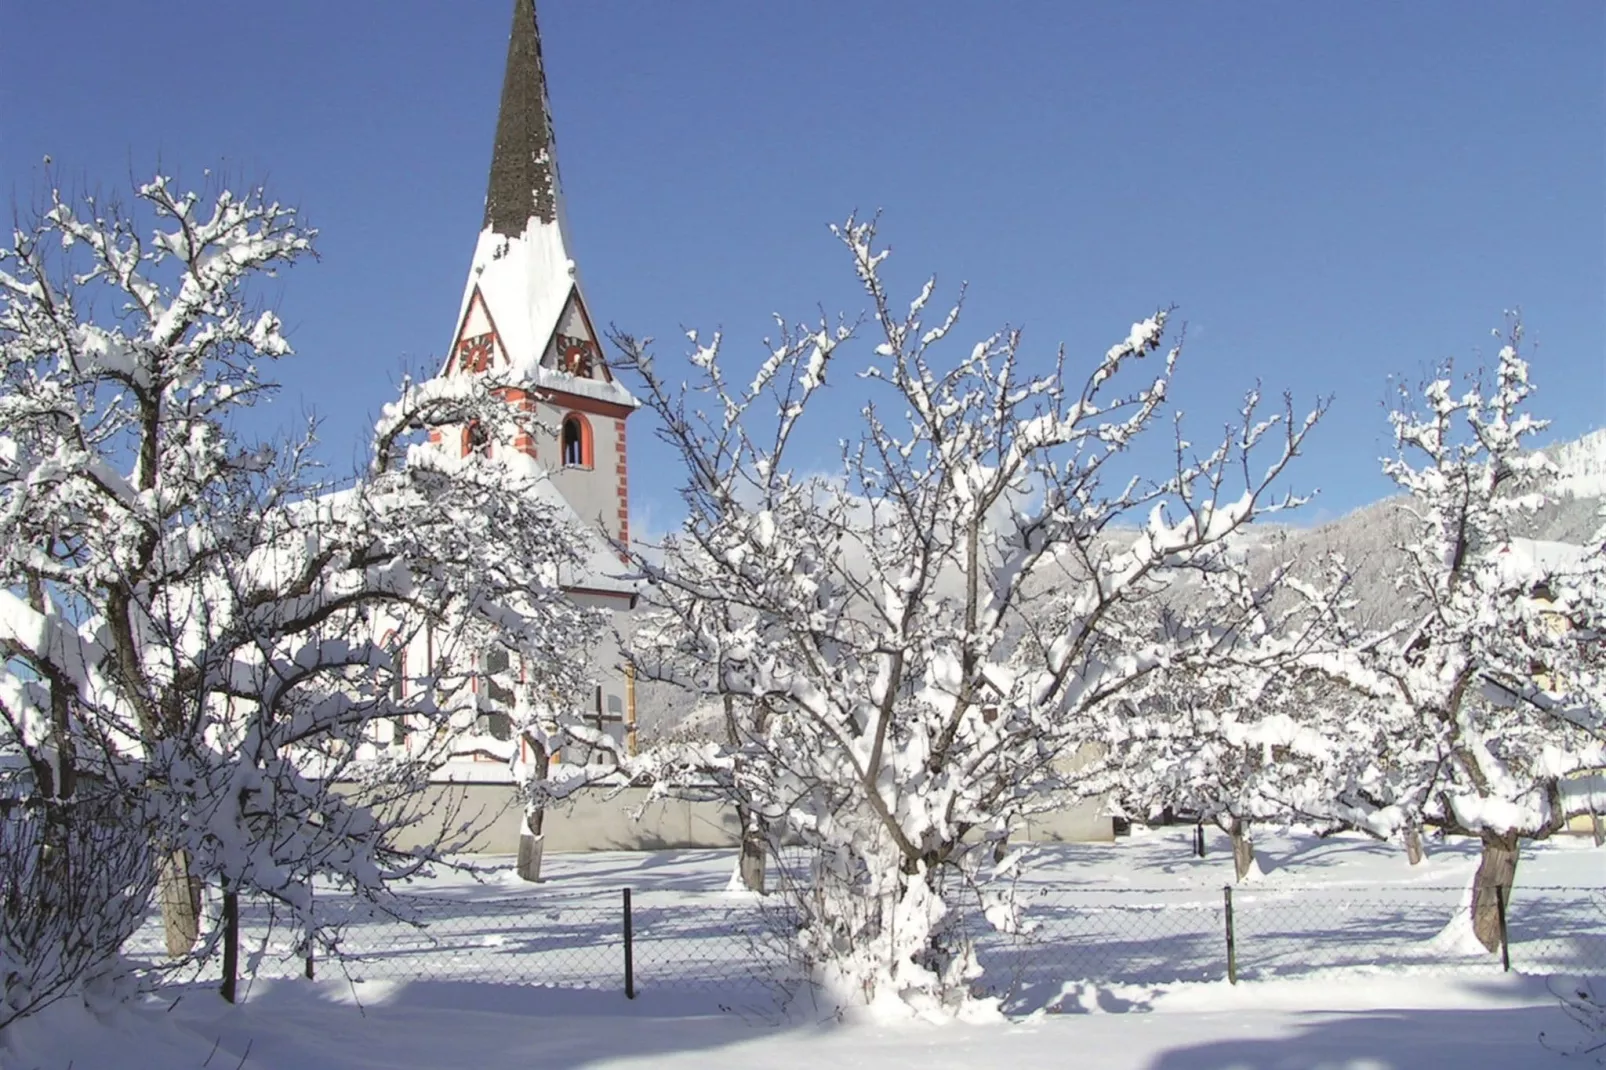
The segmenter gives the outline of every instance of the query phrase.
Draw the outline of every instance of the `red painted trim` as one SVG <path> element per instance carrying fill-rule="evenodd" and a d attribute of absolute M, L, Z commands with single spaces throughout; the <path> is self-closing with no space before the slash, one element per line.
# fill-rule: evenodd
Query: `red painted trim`
<path fill-rule="evenodd" d="M 564 593 L 575 594 L 583 594 L 619 600 L 627 603 L 626 608 L 634 608 L 637 601 L 637 596 L 633 594 L 627 594 L 615 591 L 607 591 L 579 586 L 563 587 Z"/>
<path fill-rule="evenodd" d="M 621 559 L 628 561 L 628 548 L 630 544 L 629 506 L 628 497 L 628 478 L 626 426 L 625 419 L 615 419 L 617 465 L 616 466 L 619 532 L 619 541 L 622 548 L 620 552 Z"/>

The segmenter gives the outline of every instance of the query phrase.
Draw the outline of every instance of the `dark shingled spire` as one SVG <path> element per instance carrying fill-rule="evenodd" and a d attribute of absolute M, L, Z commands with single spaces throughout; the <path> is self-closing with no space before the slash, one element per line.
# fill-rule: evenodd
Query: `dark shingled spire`
<path fill-rule="evenodd" d="M 551 224 L 556 218 L 557 175 L 553 149 L 553 135 L 536 16 L 532 0 L 515 0 L 513 19 L 487 194 L 484 226 L 503 236 L 514 237 L 523 233 L 532 217 Z"/>

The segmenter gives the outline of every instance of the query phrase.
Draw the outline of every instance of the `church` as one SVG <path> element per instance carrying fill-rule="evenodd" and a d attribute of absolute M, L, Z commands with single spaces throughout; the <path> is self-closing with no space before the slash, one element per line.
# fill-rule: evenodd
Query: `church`
<path fill-rule="evenodd" d="M 568 241 L 534 0 L 515 0 L 483 217 L 440 377 L 493 373 L 510 385 L 504 399 L 537 419 L 510 441 L 496 441 L 476 425 L 431 429 L 433 446 L 465 457 L 474 451 L 491 458 L 521 454 L 547 475 L 540 490 L 588 539 L 585 564 L 562 582 L 572 601 L 610 612 L 616 635 L 628 636 L 637 594 L 619 552 L 630 541 L 628 422 L 640 404 L 609 369 Z M 654 798 L 645 787 L 628 787 L 601 797 L 569 796 L 560 821 L 546 821 L 539 833 L 548 851 L 734 846 L 740 837 L 736 811 L 716 801 Z M 489 677 L 509 669 L 494 653 L 472 668 L 477 673 L 475 729 L 453 742 L 455 754 L 438 772 L 448 810 L 460 803 L 469 812 L 497 815 L 480 833 L 475 850 L 504 854 L 527 847 L 523 814 L 505 809 L 500 785 L 511 784 L 515 757 L 528 761 Z M 589 653 L 596 684 L 586 703 L 586 716 L 627 754 L 637 749 L 638 688 L 612 636 Z M 1112 825 L 1095 801 L 1044 816 L 1019 832 L 1022 840 L 1109 840 Z M 683 701 L 649 685 L 642 693 L 645 731 L 658 731 Z M 400 652 L 407 664 L 435 664 L 427 627 Z M 612 755 L 596 751 L 559 755 L 563 763 L 607 763 Z"/>
<path fill-rule="evenodd" d="M 617 551 L 630 540 L 627 422 L 640 403 L 610 374 L 568 245 L 539 32 L 532 0 L 516 0 L 482 222 L 440 377 L 494 373 L 513 384 L 501 396 L 521 409 L 527 429 L 510 441 L 493 441 L 478 424 L 431 429 L 430 440 L 436 448 L 494 458 L 504 451 L 522 452 L 545 473 L 544 488 L 560 514 L 586 534 L 586 562 L 563 582 L 576 604 L 608 610 L 618 633 L 625 633 L 635 596 Z M 505 779 L 513 732 L 507 715 L 497 711 L 497 689 L 481 678 L 476 728 L 441 772 L 444 780 L 485 782 Z M 591 653 L 598 678 L 586 712 L 627 751 L 635 750 L 635 682 L 611 637 Z M 416 637 L 402 656 L 431 660 L 428 634 Z M 476 669 L 486 674 L 506 671 L 506 652 L 496 652 Z"/>

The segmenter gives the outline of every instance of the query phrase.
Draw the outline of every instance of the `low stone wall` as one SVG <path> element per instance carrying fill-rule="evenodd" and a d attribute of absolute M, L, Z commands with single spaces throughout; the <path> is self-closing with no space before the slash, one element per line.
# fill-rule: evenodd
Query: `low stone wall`
<path fill-rule="evenodd" d="M 722 803 L 663 799 L 647 803 L 648 788 L 628 788 L 621 791 L 586 790 L 548 810 L 543 825 L 545 852 L 646 851 L 686 848 L 724 848 L 737 846 L 739 829 L 734 808 Z M 522 816 L 505 785 L 482 783 L 442 783 L 430 787 L 433 799 L 419 800 L 427 812 L 451 816 L 451 824 L 475 829 L 469 851 L 484 854 L 512 854 L 517 852 Z M 1033 820 L 1011 839 L 1022 842 L 1102 842 L 1114 839 L 1112 819 L 1099 815 L 1097 802 L 1085 802 Z M 413 848 L 432 835 L 431 822 L 425 821 L 410 836 L 402 835 L 397 846 Z M 633 814 L 646 803 L 638 819 Z"/>

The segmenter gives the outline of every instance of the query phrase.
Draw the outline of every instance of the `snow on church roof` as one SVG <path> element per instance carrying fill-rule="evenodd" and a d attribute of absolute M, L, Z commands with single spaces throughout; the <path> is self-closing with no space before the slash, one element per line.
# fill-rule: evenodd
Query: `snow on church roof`
<path fill-rule="evenodd" d="M 477 293 L 496 335 L 500 354 L 510 375 L 548 390 L 558 390 L 637 408 L 638 401 L 602 367 L 592 379 L 541 365 L 572 301 L 584 306 L 573 260 L 567 249 L 553 130 L 533 0 L 516 0 L 486 199 L 485 221 L 477 242 L 456 325 L 457 334 L 465 333 Z"/>

